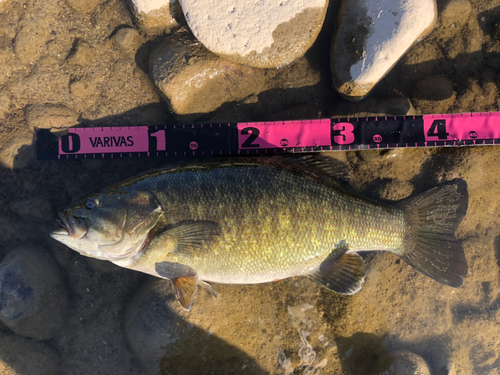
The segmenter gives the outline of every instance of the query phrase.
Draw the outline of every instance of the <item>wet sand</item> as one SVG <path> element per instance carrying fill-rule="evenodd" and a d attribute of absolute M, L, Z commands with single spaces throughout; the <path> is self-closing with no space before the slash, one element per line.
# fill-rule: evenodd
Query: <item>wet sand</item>
<path fill-rule="evenodd" d="M 367 254 L 367 277 L 362 291 L 351 297 L 337 295 L 300 278 L 269 284 L 244 286 L 216 285 L 220 295 L 217 299 L 202 291 L 197 294 L 193 311 L 183 316 L 199 331 L 190 334 L 204 341 L 203 334 L 210 331 L 210 345 L 230 351 L 232 360 L 207 358 L 202 352 L 170 359 L 165 352 L 161 373 L 188 373 L 213 374 L 236 371 L 250 374 L 285 373 L 278 363 L 278 352 L 290 359 L 296 373 L 306 373 L 299 369 L 301 344 L 306 338 L 316 353 L 315 365 L 326 359 L 323 374 L 366 374 L 374 367 L 390 359 L 386 354 L 399 348 L 412 351 L 427 359 L 433 374 L 500 374 L 500 175 L 498 171 L 500 148 L 494 147 L 328 153 L 349 166 L 351 188 L 373 198 L 396 201 L 459 177 L 468 183 L 469 209 L 457 232 L 469 264 L 469 273 L 460 290 L 443 286 L 412 269 L 390 253 Z M 25 1 L 3 0 L 0 4 L 0 256 L 23 244 L 33 244 L 46 250 L 58 264 L 69 296 L 66 322 L 59 333 L 49 340 L 26 339 L 51 349 L 60 361 L 56 374 L 144 374 L 144 368 L 125 336 L 123 323 L 127 306 L 140 288 L 154 281 L 152 277 L 87 259 L 48 238 L 59 211 L 75 199 L 151 167 L 161 166 L 166 160 L 138 160 L 36 161 L 34 156 L 33 133 L 27 114 L 31 108 L 67 107 L 84 126 L 149 125 L 187 121 L 183 117 L 174 115 L 155 89 L 148 75 L 148 54 L 163 36 L 148 36 L 140 31 L 140 47 L 124 54 L 111 40 L 119 28 L 135 27 L 121 1 L 76 0 Z M 451 24 L 441 17 L 447 1 L 438 1 L 440 16 L 435 31 L 406 55 L 369 96 L 371 101 L 382 106 L 387 98 L 409 98 L 419 114 L 499 111 L 500 107 L 498 85 L 500 77 L 500 0 L 471 0 L 472 10 L 466 18 L 458 6 Z M 337 4 L 332 1 L 322 33 L 311 50 L 294 64 L 269 75 L 275 88 L 237 103 L 226 103 L 214 113 L 194 115 L 197 121 L 239 121 L 284 120 L 367 114 L 362 102 L 348 105 L 332 88 L 329 57 Z M 446 100 L 431 100 L 416 89 L 423 78 L 444 75 L 452 82 L 453 94 Z M 0 360 L 13 366 L 28 347 L 20 345 L 17 354 L 0 349 Z M 0 344 L 5 346 L 13 334 L 6 326 L 0 326 Z M 451 362 L 454 373 L 444 369 Z"/>

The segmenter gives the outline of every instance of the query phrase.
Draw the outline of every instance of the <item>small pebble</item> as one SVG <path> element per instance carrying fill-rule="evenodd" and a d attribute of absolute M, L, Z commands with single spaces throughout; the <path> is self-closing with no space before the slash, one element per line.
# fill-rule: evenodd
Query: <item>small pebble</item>
<path fill-rule="evenodd" d="M 445 75 L 440 75 L 436 76 L 427 77 L 417 83 L 414 90 L 413 96 L 417 99 L 424 100 L 439 101 L 448 99 L 452 97 L 454 93 L 452 83 Z"/>
<path fill-rule="evenodd" d="M 462 28 L 468 20 L 471 13 L 472 7 L 471 3 L 467 0 L 449 0 L 441 13 L 440 18 L 440 24 L 442 27 L 458 29 Z"/>
<path fill-rule="evenodd" d="M 260 68 L 273 68 L 287 65 L 305 53 L 315 41 L 323 25 L 329 1 L 323 0 L 283 0 L 249 1 L 233 0 L 206 2 L 194 0 L 179 0 L 188 25 L 196 37 L 207 49 L 220 56 L 233 62 Z"/>
<path fill-rule="evenodd" d="M 351 100 L 359 100 L 365 97 L 373 88 L 394 66 L 400 59 L 414 44 L 432 31 L 437 20 L 437 8 L 435 0 L 351 0 L 342 2 L 338 17 L 339 21 L 338 30 L 334 38 L 332 50 L 332 65 L 334 81 L 334 85 L 341 95 Z"/>
<path fill-rule="evenodd" d="M 34 245 L 24 245 L 9 252 L 2 260 L 0 264 L 0 320 L 17 334 L 40 340 L 47 340 L 55 337 L 63 326 L 68 307 L 67 295 L 58 265 L 49 255 Z"/>
<path fill-rule="evenodd" d="M 267 88 L 266 83 L 266 71 L 233 63 L 213 54 L 196 41 L 186 32 L 179 32 L 162 42 L 150 56 L 151 78 L 159 90 L 168 99 L 173 111 L 180 115 L 207 113 L 212 112 L 226 102 L 239 101 L 251 95 L 256 95 Z"/>
<path fill-rule="evenodd" d="M 139 48 L 140 42 L 139 33 L 135 29 L 129 28 L 123 28 L 119 30 L 114 36 L 113 41 L 116 46 L 122 50 L 127 52 Z"/>

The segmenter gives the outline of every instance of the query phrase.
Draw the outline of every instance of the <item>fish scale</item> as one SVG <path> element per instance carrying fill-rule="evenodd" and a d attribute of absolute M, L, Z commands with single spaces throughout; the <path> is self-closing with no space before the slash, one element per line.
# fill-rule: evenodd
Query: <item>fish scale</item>
<path fill-rule="evenodd" d="M 396 249 L 402 244 L 404 232 L 403 214 L 399 211 L 376 205 L 358 198 L 346 195 L 336 189 L 317 182 L 307 177 L 269 166 L 230 166 L 194 172 L 190 170 L 172 172 L 155 178 L 154 187 L 145 179 L 137 184 L 133 189 L 157 191 L 155 195 L 165 211 L 166 220 L 173 223 L 188 220 L 205 220 L 221 223 L 222 237 L 204 255 L 176 254 L 169 257 L 170 261 L 185 264 L 193 268 L 203 280 L 222 283 L 261 283 L 305 273 L 316 267 L 344 240 L 352 250 L 387 250 Z M 184 204 L 174 204 L 170 202 L 184 202 Z"/>

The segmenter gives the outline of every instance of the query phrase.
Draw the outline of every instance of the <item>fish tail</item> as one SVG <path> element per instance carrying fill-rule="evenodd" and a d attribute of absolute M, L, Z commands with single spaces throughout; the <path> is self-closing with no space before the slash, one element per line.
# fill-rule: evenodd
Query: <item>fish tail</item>
<path fill-rule="evenodd" d="M 405 211 L 406 230 L 403 249 L 398 255 L 412 267 L 440 283 L 454 287 L 460 287 L 463 283 L 463 278 L 467 273 L 467 263 L 463 248 L 455 236 L 455 231 L 467 212 L 468 200 L 467 186 L 464 180 L 455 180 L 432 189 L 417 196 L 404 201 L 399 204 Z"/>

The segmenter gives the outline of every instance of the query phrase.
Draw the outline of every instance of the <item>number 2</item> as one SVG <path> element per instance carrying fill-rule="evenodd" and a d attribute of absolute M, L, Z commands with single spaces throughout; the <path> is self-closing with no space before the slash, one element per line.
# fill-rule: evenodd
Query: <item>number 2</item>
<path fill-rule="evenodd" d="M 247 127 L 241 130 L 241 135 L 246 135 L 250 133 L 249 137 L 242 143 L 241 147 L 244 148 L 259 148 L 261 144 L 253 144 L 253 142 L 257 139 L 260 134 L 260 130 L 254 127 Z"/>

